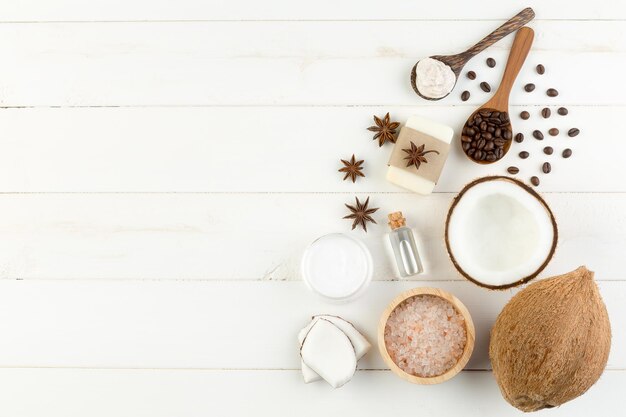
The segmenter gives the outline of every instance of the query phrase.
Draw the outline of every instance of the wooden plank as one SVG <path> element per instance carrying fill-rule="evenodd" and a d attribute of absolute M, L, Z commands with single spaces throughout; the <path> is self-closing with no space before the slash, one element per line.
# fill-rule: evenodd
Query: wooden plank
<path fill-rule="evenodd" d="M 470 45 L 472 39 L 482 37 L 486 30 L 481 21 L 463 25 L 455 21 L 417 24 L 413 22 L 203 22 L 109 23 L 6 24 L 0 26 L 0 55 L 11 64 L 0 67 L 1 106 L 114 106 L 315 104 L 320 105 L 378 105 L 382 103 L 409 105 L 424 104 L 409 87 L 409 72 L 417 59 L 437 53 L 453 53 Z M 552 86 L 562 91 L 558 102 L 572 104 L 625 104 L 626 86 L 613 80 L 619 79 L 621 65 L 626 58 L 624 35 L 621 22 L 587 22 L 575 25 L 558 22 L 538 22 L 536 48 L 531 53 L 527 67 L 522 72 L 520 84 L 535 80 L 539 89 L 533 94 L 524 93 L 518 87 L 511 101 L 515 104 L 542 104 L 549 100 L 541 92 Z M 505 43 L 476 57 L 467 69 L 476 68 L 481 78 L 471 84 L 479 102 L 488 97 L 478 89 L 478 80 L 497 85 L 507 54 Z M 453 96 L 436 104 L 448 106 L 459 102 L 458 95 L 469 81 L 464 79 Z M 483 60 L 491 55 L 501 64 L 493 70 L 487 70 Z M 539 61 L 549 69 L 540 79 L 532 69 Z M 602 67 L 602 77 L 585 76 L 596 73 Z M 449 33 L 449 36 L 433 36 L 433 33 Z M 430 39 L 421 43 L 415 39 Z"/>
<path fill-rule="evenodd" d="M 226 194 L 5 194 L 0 196 L 0 279 L 21 279 L 262 280 L 300 280 L 299 266 L 302 252 L 311 241 L 326 233 L 350 231 L 350 222 L 342 219 L 346 210 L 343 204 L 353 202 L 351 194 Z M 625 194 L 547 194 L 547 198 L 560 226 L 560 240 L 556 255 L 543 276 L 570 270 L 583 263 L 594 269 L 601 280 L 624 280 L 621 270 L 623 253 L 626 253 Z M 399 210 L 404 212 L 411 226 L 415 227 L 427 271 L 419 280 L 462 280 L 449 261 L 443 244 L 444 218 L 454 194 L 437 194 L 427 197 L 408 194 L 372 194 L 371 203 L 381 209 L 375 215 L 378 224 L 370 226 L 368 235 L 358 230 L 352 234 L 363 239 L 370 248 L 375 262 L 374 280 L 391 280 L 394 275 L 393 258 L 386 252 L 387 213 Z"/>
<path fill-rule="evenodd" d="M 425 7 L 401 0 L 389 0 L 382 8 L 379 2 L 371 0 L 363 1 L 353 0 L 338 2 L 330 0 L 322 0 L 311 3 L 296 4 L 287 0 L 273 0 L 261 3 L 238 0 L 182 0 L 176 3 L 176 7 L 166 0 L 108 0 L 95 0 L 87 4 L 79 0 L 22 0 L 18 2 L 3 2 L 0 6 L 1 21 L 59 21 L 172 20 L 299 20 L 303 19 L 322 20 L 370 20 L 385 19 L 394 20 L 413 19 L 417 20 L 444 19 L 464 20 L 469 19 L 507 19 L 526 6 L 533 6 L 539 19 L 626 19 L 626 12 L 622 3 L 608 0 L 600 0 L 592 2 L 575 2 L 560 0 L 547 2 L 536 0 L 515 0 L 506 2 L 492 1 L 481 3 L 481 7 L 475 7 L 470 3 L 460 0 L 434 2 Z"/>
<path fill-rule="evenodd" d="M 380 149 L 366 128 L 373 123 L 372 114 L 384 115 L 388 110 L 395 119 L 404 122 L 411 114 L 419 114 L 454 127 L 458 131 L 474 108 L 470 105 L 447 107 L 425 105 L 408 107 L 276 107 L 37 109 L 3 109 L 0 113 L 4 147 L 0 155 L 0 190 L 6 192 L 373 192 L 398 192 L 403 190 L 385 181 L 386 166 L 391 148 L 389 144 Z M 520 166 L 520 179 L 527 180 L 538 173 L 543 162 L 550 159 L 554 173 L 542 177 L 541 191 L 626 192 L 620 149 L 624 148 L 624 141 L 615 132 L 615 124 L 607 122 L 626 119 L 626 107 L 571 107 L 567 117 L 555 115 L 546 121 L 539 116 L 540 106 L 515 106 L 511 112 L 517 114 L 524 109 L 532 111 L 532 119 L 525 121 L 513 116 L 515 130 L 524 133 L 528 139 L 522 144 L 515 144 L 507 158 L 493 165 L 482 166 L 469 162 L 456 142 L 435 191 L 456 193 L 465 184 L 477 177 L 490 174 L 504 174 L 508 165 Z M 339 158 L 349 158 L 352 153 L 365 160 L 366 178 L 355 184 L 341 181 Z M 533 129 L 549 130 L 552 126 L 561 129 L 560 137 L 537 141 L 530 136 Z M 579 127 L 582 133 L 574 140 L 564 134 L 570 127 Z M 566 161 L 559 154 L 566 146 L 574 149 L 574 156 Z M 548 159 L 541 149 L 548 144 L 554 147 L 556 153 Z M 515 155 L 522 150 L 530 151 L 531 157 L 523 161 Z"/>
<path fill-rule="evenodd" d="M 92 417 L 169 417 L 176 415 L 199 417 L 210 415 L 246 416 L 297 415 L 302 417 L 361 415 L 412 414 L 416 412 L 425 417 L 458 415 L 484 417 L 500 417 L 525 415 L 506 403 L 502 398 L 493 376 L 488 372 L 463 372 L 453 379 L 441 385 L 421 387 L 404 382 L 387 371 L 359 371 L 351 382 L 340 389 L 333 391 L 323 383 L 304 385 L 296 371 L 227 371 L 40 369 L 1 369 L 0 374 L 0 387 L 3 393 L 2 409 L 5 414 L 14 417 L 38 416 L 81 417 L 87 414 Z M 616 416 L 621 408 L 620 395 L 626 382 L 626 371 L 607 371 L 596 384 L 584 395 L 558 408 L 549 410 L 545 415 L 570 417 L 595 415 Z"/>
<path fill-rule="evenodd" d="M 375 331 L 380 315 L 388 303 L 400 292 L 416 286 L 414 282 L 374 282 L 363 297 L 351 303 L 338 305 L 326 304 L 309 292 L 301 282 L 273 282 L 147 281 L 5 281 L 0 281 L 0 334 L 4 335 L 0 348 L 0 367 L 174 368 L 239 369 L 298 369 L 299 359 L 296 338 L 297 331 L 306 324 L 310 315 L 324 313 L 340 315 L 353 322 L 371 341 L 375 341 Z M 439 287 L 455 294 L 465 303 L 472 315 L 476 329 L 476 346 L 467 369 L 488 369 L 488 334 L 494 320 L 513 291 L 490 292 L 468 282 L 441 282 L 427 281 L 418 285 Z M 599 285 L 612 321 L 613 343 L 608 365 L 610 369 L 626 369 L 626 316 L 622 314 L 626 296 L 626 282 L 600 281 Z M 362 369 L 385 369 L 380 355 L 374 350 L 359 361 Z"/>

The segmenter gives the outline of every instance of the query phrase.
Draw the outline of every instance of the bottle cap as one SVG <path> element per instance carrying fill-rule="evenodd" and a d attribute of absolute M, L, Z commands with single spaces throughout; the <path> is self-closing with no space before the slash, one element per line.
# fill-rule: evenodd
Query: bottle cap
<path fill-rule="evenodd" d="M 388 215 L 389 223 L 388 223 L 392 230 L 394 230 L 398 228 L 403 227 L 406 225 L 406 220 L 403 216 L 402 212 L 398 211 L 399 212 L 393 212 Z"/>

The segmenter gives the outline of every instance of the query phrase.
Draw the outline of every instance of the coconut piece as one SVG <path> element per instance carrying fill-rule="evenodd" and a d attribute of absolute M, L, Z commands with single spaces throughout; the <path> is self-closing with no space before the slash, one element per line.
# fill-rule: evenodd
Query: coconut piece
<path fill-rule="evenodd" d="M 478 179 L 467 185 L 453 201 L 446 220 L 445 241 L 449 256 L 457 270 L 466 278 L 479 285 L 492 289 L 503 289 L 516 286 L 535 278 L 547 265 L 552 258 L 555 251 L 558 238 L 558 230 L 553 214 L 544 200 L 533 190 L 523 183 L 512 178 L 501 176 L 492 176 Z"/>
<path fill-rule="evenodd" d="M 309 324 L 298 333 L 298 340 L 301 348 L 306 335 L 314 323 L 320 318 L 324 318 L 334 324 L 346 334 L 353 346 L 357 357 L 357 361 L 361 359 L 369 350 L 372 346 L 369 342 L 355 327 L 352 323 L 340 317 L 331 315 L 315 315 Z M 301 364 L 302 372 L 305 383 L 313 382 L 321 379 L 321 377 L 301 360 Z"/>
<path fill-rule="evenodd" d="M 359 360 L 368 352 L 371 347 L 371 345 L 367 339 L 360 333 L 352 323 L 338 316 L 326 315 L 319 315 L 312 318 L 315 320 L 321 318 L 329 321 L 335 325 L 346 334 L 353 346 L 358 360 Z"/>
<path fill-rule="evenodd" d="M 304 362 L 301 357 L 301 369 L 303 377 L 305 383 L 309 383 L 317 381 L 322 379 L 319 375 L 308 366 Z M 316 318 L 313 318 L 304 328 L 299 331 L 298 335 L 298 339 L 300 350 L 306 337 L 306 336 L 313 325 L 316 321 Z"/>
<path fill-rule="evenodd" d="M 591 271 L 583 266 L 569 273 L 533 283 L 512 298 L 499 315 L 491 332 L 489 352 L 494 374 L 504 398 L 515 407 L 525 412 L 558 406 L 586 392 L 599 378 L 607 363 L 611 342 L 611 331 L 608 315 Z"/>
<path fill-rule="evenodd" d="M 355 351 L 349 339 L 341 329 L 326 319 L 320 318 L 313 323 L 304 340 L 300 351 L 303 362 L 325 380 L 334 388 L 340 387 L 350 381 L 356 370 L 357 360 Z"/>

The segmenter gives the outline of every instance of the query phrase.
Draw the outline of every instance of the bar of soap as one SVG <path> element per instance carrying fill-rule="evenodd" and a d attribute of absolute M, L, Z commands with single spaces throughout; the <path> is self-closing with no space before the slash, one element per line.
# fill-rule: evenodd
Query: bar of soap
<path fill-rule="evenodd" d="M 426 177 L 420 174 L 420 170 L 413 167 L 395 166 L 390 163 L 388 169 L 386 177 L 388 181 L 394 184 L 423 195 L 427 195 L 432 192 L 439 176 L 435 179 Z M 447 158 L 448 148 L 452 140 L 454 133 L 453 129 L 450 127 L 419 116 L 411 116 L 407 121 L 403 129 L 407 128 L 412 129 L 430 137 L 430 140 L 437 140 L 443 142 L 437 145 L 444 145 L 439 147 L 440 153 L 435 156 L 444 159 L 439 163 L 443 164 Z M 401 143 L 403 136 L 402 130 L 396 144 L 396 148 L 410 148 L 410 143 Z M 432 144 L 426 143 L 426 150 L 432 149 Z M 432 153 L 425 156 L 429 159 L 436 155 Z M 401 152 L 401 149 L 394 149 L 394 152 Z M 419 147 L 422 144 L 414 142 Z M 402 153 L 405 157 L 408 154 Z M 445 154 L 442 149 L 445 148 Z"/>

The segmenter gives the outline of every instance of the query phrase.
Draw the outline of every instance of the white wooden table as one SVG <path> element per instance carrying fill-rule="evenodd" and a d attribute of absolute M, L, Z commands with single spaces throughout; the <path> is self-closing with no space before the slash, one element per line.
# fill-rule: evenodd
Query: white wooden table
<path fill-rule="evenodd" d="M 563 273 L 584 263 L 594 270 L 612 321 L 613 343 L 607 371 L 588 393 L 563 407 L 539 413 L 556 416 L 623 415 L 622 400 L 626 378 L 626 219 L 625 138 L 621 128 L 626 117 L 626 6 L 613 0 L 577 1 L 403 1 L 177 0 L 1 0 L 0 5 L 0 409 L 1 417 L 76 416 L 379 416 L 404 412 L 422 416 L 507 416 L 520 414 L 501 398 L 486 353 L 490 325 L 514 291 L 487 292 L 458 277 L 448 260 L 442 242 L 444 213 L 460 186 L 479 175 L 502 174 L 511 162 L 521 167 L 520 178 L 527 181 L 545 158 L 539 150 L 551 141 L 558 153 L 568 145 L 575 153 L 568 161 L 552 155 L 553 173 L 542 177 L 541 188 L 561 227 L 558 254 L 542 276 Z M 411 67 L 418 57 L 461 51 L 527 5 L 535 7 L 535 43 L 511 99 L 513 115 L 526 108 L 533 116 L 529 122 L 514 121 L 527 138 L 533 128 L 581 128 L 579 138 L 527 139 L 522 145 L 534 155 L 524 162 L 513 153 L 503 162 L 485 168 L 468 163 L 456 146 L 433 196 L 421 197 L 392 186 L 383 179 L 390 146 L 380 149 L 365 129 L 373 116 L 389 111 L 397 121 L 417 113 L 459 128 L 472 109 L 489 97 L 478 89 L 478 81 L 498 82 L 512 39 L 507 38 L 467 65 L 480 75 L 474 83 L 463 77 L 450 98 L 430 104 L 414 95 L 407 79 Z M 420 285 L 436 286 L 452 291 L 467 304 L 477 325 L 477 345 L 467 370 L 451 381 L 432 387 L 413 386 L 391 375 L 374 349 L 360 364 L 362 368 L 348 385 L 334 392 L 324 383 L 302 384 L 295 335 L 311 314 L 329 312 L 351 319 L 374 341 L 377 317 L 397 292 Z M 376 250 L 386 230 L 385 213 L 401 209 L 418 231 L 429 272 L 417 281 L 393 281 L 386 259 L 378 259 L 374 282 L 364 297 L 346 305 L 326 305 L 306 290 L 298 273 L 300 254 L 309 241 L 327 232 L 349 231 L 344 205 L 357 195 L 381 208 L 369 233 L 354 232 Z M 355 184 L 340 181 L 338 160 L 354 154 L 365 159 L 367 178 Z M 544 105 L 567 105 L 570 116 L 542 121 L 537 114 Z M 520 87 L 531 80 L 539 86 L 534 94 L 524 93 Z M 540 93 L 551 86 L 562 92 L 556 100 Z M 546 65 L 547 73 L 539 78 L 532 69 L 538 62 Z M 490 55 L 499 65 L 491 71 L 483 62 Z M 465 104 L 458 97 L 468 87 L 473 95 Z"/>

